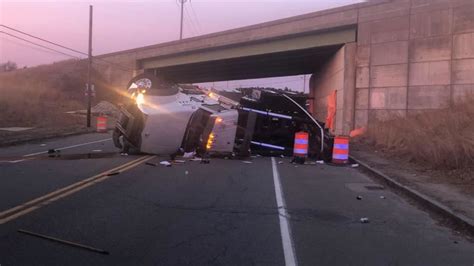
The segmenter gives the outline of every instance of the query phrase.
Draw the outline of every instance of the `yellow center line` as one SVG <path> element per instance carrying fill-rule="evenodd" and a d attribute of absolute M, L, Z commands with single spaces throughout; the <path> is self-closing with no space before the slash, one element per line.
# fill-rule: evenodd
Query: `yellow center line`
<path fill-rule="evenodd" d="M 121 173 L 137 166 L 157 156 L 153 156 L 147 155 L 114 168 L 88 178 L 63 188 L 57 190 L 43 196 L 37 198 L 15 207 L 7 210 L 0 213 L 0 225 L 15 219 L 60 199 L 65 197 L 110 178 L 113 176 L 108 174 L 117 172 Z"/>

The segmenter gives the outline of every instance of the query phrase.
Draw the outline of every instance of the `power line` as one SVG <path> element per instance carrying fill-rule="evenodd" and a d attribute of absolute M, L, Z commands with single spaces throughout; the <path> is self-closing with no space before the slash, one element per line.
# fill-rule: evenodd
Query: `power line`
<path fill-rule="evenodd" d="M 88 54 L 65 46 L 45 39 L 40 37 L 38 37 L 20 30 L 1 24 L 0 25 L 0 26 L 4 27 L 8 29 L 25 35 L 42 41 L 62 48 L 71 51 L 84 55 L 88 56 Z M 132 71 L 134 70 L 129 68 L 113 62 L 111 62 L 100 58 L 94 57 L 94 59 L 115 66 L 121 70 L 126 71 Z M 76 58 L 81 59 L 81 58 L 70 55 L 42 45 L 38 44 L 32 42 L 19 37 L 14 37 L 20 39 L 38 46 L 51 50 Z M 1 31 L 3 33 L 14 36 L 12 34 Z"/>
<path fill-rule="evenodd" d="M 185 12 L 188 18 L 189 19 L 184 21 L 189 23 L 188 24 L 188 25 L 191 30 L 194 34 L 195 36 L 198 35 L 199 35 L 199 31 L 193 20 L 192 16 L 191 16 L 189 11 L 187 7 L 185 5 Z"/>
<path fill-rule="evenodd" d="M 191 1 L 190 0 L 190 5 L 189 5 L 191 9 L 193 15 L 197 25 L 200 33 L 204 32 L 202 30 L 202 29 L 201 25 L 199 21 L 198 16 L 197 16 L 194 8 Z"/>
<path fill-rule="evenodd" d="M 32 45 L 11 39 L 10 39 L 6 36 L 1 36 L 0 39 L 22 47 L 30 48 L 37 51 L 47 53 L 51 55 L 57 55 L 57 53 L 49 50 L 44 50 L 46 49 L 42 48 Z"/>
<path fill-rule="evenodd" d="M 65 53 L 55 49 L 42 45 L 28 40 L 15 35 L 7 32 L 1 31 L 0 32 L 1 33 L 12 37 L 23 41 L 37 46 L 41 47 L 45 49 L 50 50 L 63 55 L 74 58 L 78 59 L 82 59 L 81 58 L 67 53 Z"/>
<path fill-rule="evenodd" d="M 1 26 L 10 30 L 26 35 L 32 38 L 34 38 L 50 44 L 60 47 L 67 50 L 81 54 L 87 56 L 88 54 L 74 49 L 70 48 L 54 42 L 44 39 L 40 37 L 35 36 L 25 32 L 2 24 L 0 24 L 0 26 Z"/>

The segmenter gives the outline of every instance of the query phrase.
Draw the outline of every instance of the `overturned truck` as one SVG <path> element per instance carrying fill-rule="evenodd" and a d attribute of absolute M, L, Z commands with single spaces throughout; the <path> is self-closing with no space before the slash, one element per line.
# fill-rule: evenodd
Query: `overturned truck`
<path fill-rule="evenodd" d="M 142 74 L 132 79 L 128 86 L 129 102 L 120 109 L 122 113 L 113 133 L 114 144 L 124 152 L 144 153 L 175 156 L 181 154 L 193 152 L 202 156 L 214 156 L 245 157 L 252 154 L 269 155 L 282 155 L 291 156 L 293 152 L 294 134 L 302 130 L 309 133 L 308 155 L 319 159 L 330 160 L 334 138 L 321 122 L 314 119 L 305 109 L 306 99 L 305 95 L 271 90 L 254 90 L 243 97 L 237 102 L 211 91 L 188 85 L 182 85 L 165 82 L 152 75 Z"/>

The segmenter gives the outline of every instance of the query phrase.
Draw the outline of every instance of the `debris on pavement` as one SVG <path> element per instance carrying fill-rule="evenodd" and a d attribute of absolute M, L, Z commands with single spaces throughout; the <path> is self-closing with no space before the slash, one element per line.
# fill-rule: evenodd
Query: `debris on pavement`
<path fill-rule="evenodd" d="M 146 165 L 155 166 L 156 168 L 157 164 L 156 163 L 148 162 L 145 163 Z"/>
<path fill-rule="evenodd" d="M 43 144 L 38 145 L 42 147 L 46 146 L 47 145 L 43 143 Z"/>
<path fill-rule="evenodd" d="M 350 166 L 354 168 L 359 167 L 359 164 L 355 163 L 357 164 L 353 164 Z"/>
<path fill-rule="evenodd" d="M 246 164 L 250 164 L 254 162 L 248 161 L 241 161 Z"/>
<path fill-rule="evenodd" d="M 120 174 L 120 172 L 116 171 L 118 172 L 112 172 L 107 174 L 107 176 L 112 176 Z"/>
<path fill-rule="evenodd" d="M 369 223 L 370 222 L 369 218 L 365 217 L 361 218 L 360 217 L 360 222 L 363 223 Z"/>
<path fill-rule="evenodd" d="M 278 164 L 283 164 L 285 162 L 281 161 L 278 161 Z"/>
<path fill-rule="evenodd" d="M 189 160 L 191 161 L 202 161 L 202 158 L 196 157 L 191 159 Z"/>
<path fill-rule="evenodd" d="M 17 232 L 32 236 L 59 243 L 77 248 L 80 248 L 86 250 L 103 254 L 108 255 L 109 253 L 110 252 L 104 250 L 89 246 L 65 240 L 54 237 L 36 233 L 29 231 L 21 229 L 20 228 Z"/>
<path fill-rule="evenodd" d="M 324 164 L 324 161 L 322 160 L 317 160 L 316 163 L 319 164 Z"/>
<path fill-rule="evenodd" d="M 94 150 L 91 151 L 93 152 L 102 152 L 102 150 L 98 149 Z"/>
<path fill-rule="evenodd" d="M 128 153 L 120 153 L 121 156 L 128 156 Z"/>
<path fill-rule="evenodd" d="M 380 196 L 380 199 L 385 199 L 385 196 Z"/>
<path fill-rule="evenodd" d="M 282 155 L 279 156 L 282 158 L 286 157 L 282 154 Z"/>
<path fill-rule="evenodd" d="M 196 152 L 192 151 L 194 152 L 185 152 L 182 157 L 185 158 L 193 158 L 196 154 Z"/>
<path fill-rule="evenodd" d="M 188 175 L 189 173 L 189 171 L 185 171 L 185 175 Z"/>
<path fill-rule="evenodd" d="M 53 149 L 49 149 L 47 153 L 49 157 L 60 157 L 60 150 Z"/>
<path fill-rule="evenodd" d="M 362 195 L 361 197 L 360 195 L 355 198 L 358 200 L 362 200 Z"/>
<path fill-rule="evenodd" d="M 174 160 L 173 163 L 184 163 L 187 161 L 183 160 Z"/>
<path fill-rule="evenodd" d="M 172 164 L 168 161 L 161 161 L 160 163 L 161 165 L 165 165 L 167 167 L 171 167 Z"/>

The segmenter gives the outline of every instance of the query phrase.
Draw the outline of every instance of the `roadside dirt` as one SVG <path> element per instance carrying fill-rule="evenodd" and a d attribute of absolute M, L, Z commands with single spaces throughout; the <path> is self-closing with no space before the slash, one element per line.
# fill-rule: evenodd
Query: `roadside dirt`
<path fill-rule="evenodd" d="M 375 147 L 364 143 L 359 142 L 357 143 L 351 143 L 351 154 L 357 158 L 388 175 L 403 184 L 415 189 L 428 196 L 435 199 L 444 204 L 456 212 L 461 213 L 474 220 L 474 165 L 470 168 L 451 170 L 437 170 L 412 162 L 408 159 L 393 152 L 381 149 Z"/>
<path fill-rule="evenodd" d="M 35 128 L 28 130 L 17 132 L 13 132 L 0 130 L 0 146 L 14 145 L 30 141 L 38 141 L 44 139 L 71 135 L 83 133 L 92 132 L 96 129 L 89 129 L 84 126 L 74 125 L 76 126 L 65 126 L 41 128 Z"/>

